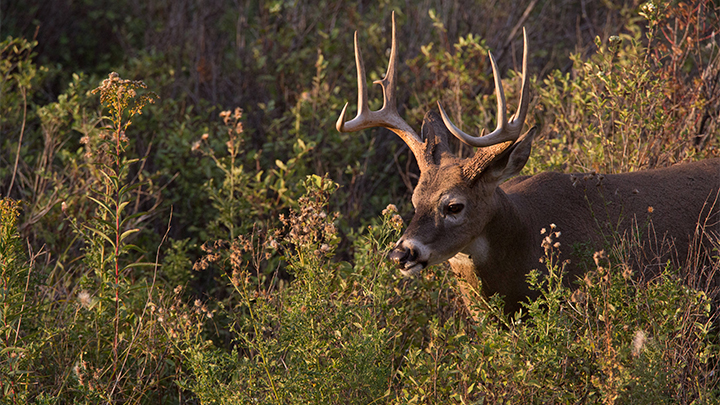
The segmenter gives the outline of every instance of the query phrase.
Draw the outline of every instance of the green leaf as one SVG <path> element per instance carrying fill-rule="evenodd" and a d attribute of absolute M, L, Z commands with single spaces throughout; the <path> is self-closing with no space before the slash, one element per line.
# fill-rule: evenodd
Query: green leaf
<path fill-rule="evenodd" d="M 3 355 L 13 351 L 18 352 L 26 352 L 26 349 L 21 347 L 13 346 L 9 346 L 0 350 L 0 354 L 4 354 Z"/>
<path fill-rule="evenodd" d="M 146 211 L 142 211 L 123 218 L 120 223 L 121 227 L 130 220 L 140 217 L 148 213 Z"/>
<path fill-rule="evenodd" d="M 105 170 L 99 170 L 100 173 L 104 176 L 105 176 L 108 181 L 113 184 L 116 184 L 117 177 L 112 174 L 107 173 Z M 104 166 L 111 171 L 113 171 L 114 170 L 110 167 L 106 165 Z"/>
<path fill-rule="evenodd" d="M 141 254 L 145 253 L 145 251 L 139 247 L 133 244 L 127 244 L 123 246 L 123 250 L 124 249 L 128 251 L 132 250 Z"/>
<path fill-rule="evenodd" d="M 129 201 L 127 201 L 122 203 L 121 203 L 118 208 L 117 213 L 118 217 L 122 212 L 123 210 L 129 203 Z"/>
<path fill-rule="evenodd" d="M 110 215 L 114 217 L 115 213 L 114 212 L 109 206 L 97 199 L 91 196 L 88 196 L 89 199 L 93 201 L 102 208 L 107 211 Z"/>
<path fill-rule="evenodd" d="M 99 236 L 100 236 L 110 243 L 114 250 L 116 247 L 115 242 L 111 240 L 111 238 L 101 231 L 97 229 L 87 226 L 84 227 Z"/>
<path fill-rule="evenodd" d="M 127 269 L 127 268 L 146 267 L 152 267 L 156 266 L 161 267 L 161 264 L 159 264 L 148 262 L 139 262 L 135 263 L 131 263 L 124 267 Z"/>
<path fill-rule="evenodd" d="M 133 229 L 131 229 L 124 232 L 120 235 L 120 241 L 122 241 L 128 236 L 139 231 L 139 229 L 135 228 Z"/>
<path fill-rule="evenodd" d="M 119 195 L 123 195 L 130 191 L 134 190 L 142 186 L 144 184 L 142 183 L 133 183 L 131 184 L 127 184 L 122 187 L 119 191 Z"/>

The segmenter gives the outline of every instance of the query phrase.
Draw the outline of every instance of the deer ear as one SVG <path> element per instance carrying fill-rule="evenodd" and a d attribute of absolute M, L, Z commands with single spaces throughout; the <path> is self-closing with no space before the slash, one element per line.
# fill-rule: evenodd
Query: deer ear
<path fill-rule="evenodd" d="M 451 135 L 438 113 L 429 110 L 425 115 L 421 129 L 421 139 L 424 139 L 426 143 L 426 149 L 425 153 L 430 155 L 434 164 L 439 164 L 441 159 L 442 154 L 450 152 L 448 139 Z"/>
<path fill-rule="evenodd" d="M 502 154 L 492 161 L 482 175 L 490 181 L 499 184 L 512 177 L 518 175 L 525 165 L 530 155 L 532 147 L 532 143 L 538 127 L 533 126 L 530 130 L 518 138 L 519 139 Z"/>

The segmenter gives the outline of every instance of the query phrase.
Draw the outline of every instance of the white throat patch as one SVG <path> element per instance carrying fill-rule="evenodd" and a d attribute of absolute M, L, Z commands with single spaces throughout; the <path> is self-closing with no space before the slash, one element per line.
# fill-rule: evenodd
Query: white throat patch
<path fill-rule="evenodd" d="M 462 261 L 468 260 L 477 264 L 482 264 L 487 262 L 490 256 L 490 252 L 489 243 L 487 239 L 483 234 L 473 240 L 470 244 L 454 257 L 453 259 L 457 258 Z"/>

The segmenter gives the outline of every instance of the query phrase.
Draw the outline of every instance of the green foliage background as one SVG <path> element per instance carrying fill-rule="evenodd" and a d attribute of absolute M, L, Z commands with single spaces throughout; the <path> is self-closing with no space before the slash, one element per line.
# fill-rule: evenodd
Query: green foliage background
<path fill-rule="evenodd" d="M 607 247 L 611 257 L 574 292 L 561 285 L 560 272 L 534 281 L 543 298 L 527 307 L 527 318 L 504 318 L 497 299 L 479 300 L 472 320 L 445 266 L 437 266 L 416 280 L 401 280 L 383 257 L 411 214 L 410 196 L 419 171 L 406 146 L 384 128 L 340 134 L 333 127 L 344 102 L 357 99 L 352 38 L 357 29 L 370 82 L 383 77 L 389 51 L 391 11 L 397 14 L 399 52 L 398 109 L 415 129 L 439 99 L 459 126 L 471 131 L 494 127 L 495 105 L 487 51 L 492 50 L 500 65 L 509 104 L 516 103 L 519 89 L 520 31 L 525 26 L 530 42 L 529 68 L 534 95 L 528 124 L 541 127 L 526 174 L 544 170 L 622 172 L 718 155 L 720 58 L 716 38 L 720 20 L 715 2 L 499 1 L 342 2 L 182 0 L 162 1 L 0 1 L 0 241 L 0 394 L 5 403 L 648 403 L 717 403 L 717 292 L 697 275 L 716 272 L 720 264 L 667 270 L 656 280 L 627 279 L 622 247 Z M 375 86 L 370 92 L 372 109 L 380 108 L 381 98 Z M 459 156 L 471 152 L 453 144 Z"/>

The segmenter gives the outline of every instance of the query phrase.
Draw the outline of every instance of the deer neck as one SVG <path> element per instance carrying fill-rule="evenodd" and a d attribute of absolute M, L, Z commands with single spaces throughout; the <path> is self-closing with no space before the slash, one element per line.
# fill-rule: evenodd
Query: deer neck
<path fill-rule="evenodd" d="M 498 203 L 498 208 L 495 214 L 469 245 L 449 261 L 454 272 L 463 279 L 465 286 L 461 285 L 464 295 L 468 289 L 479 291 L 482 287 L 482 295 L 489 296 L 498 293 L 506 298 L 506 302 L 518 302 L 528 295 L 529 291 L 525 282 L 525 276 L 531 264 L 527 262 L 527 257 L 522 252 L 533 251 L 527 224 L 520 216 L 516 207 L 511 200 L 501 189 L 497 189 L 495 197 Z M 507 307 L 505 311 L 516 310 Z"/>

